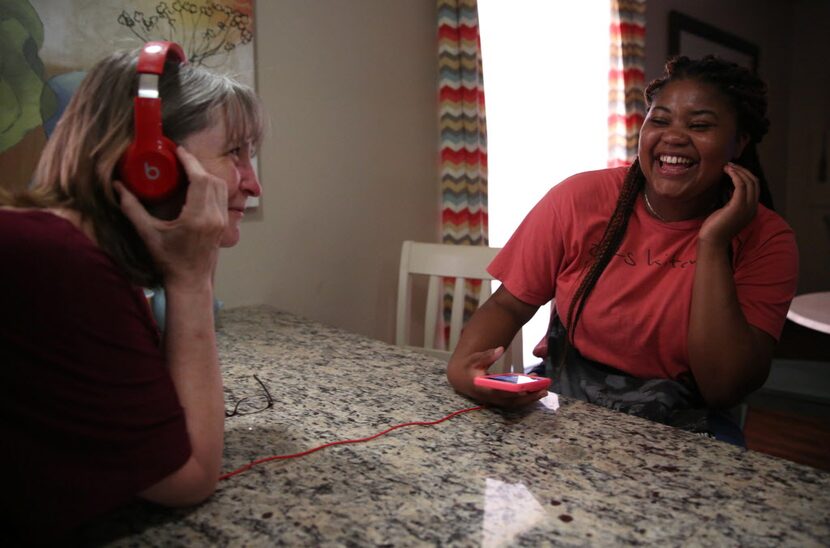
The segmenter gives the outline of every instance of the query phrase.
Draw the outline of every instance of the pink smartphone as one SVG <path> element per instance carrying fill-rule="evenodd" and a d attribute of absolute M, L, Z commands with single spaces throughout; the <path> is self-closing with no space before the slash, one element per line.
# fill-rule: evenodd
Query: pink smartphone
<path fill-rule="evenodd" d="M 507 373 L 503 374 L 495 374 L 479 376 L 474 379 L 474 385 L 481 386 L 511 392 L 533 392 L 545 389 L 550 385 L 551 381 L 548 377 L 537 377 L 515 373 Z"/>

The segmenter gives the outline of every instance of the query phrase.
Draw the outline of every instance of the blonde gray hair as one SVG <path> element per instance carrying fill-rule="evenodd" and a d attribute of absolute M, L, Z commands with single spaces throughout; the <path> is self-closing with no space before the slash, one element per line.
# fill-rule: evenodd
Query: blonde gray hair
<path fill-rule="evenodd" d="M 118 162 L 134 137 L 133 102 L 138 83 L 136 66 L 139 50 L 115 53 L 97 63 L 89 72 L 73 96 L 45 147 L 34 174 L 30 190 L 11 199 L 0 200 L 15 205 L 70 208 L 79 212 L 83 220 L 91 225 L 101 248 L 105 250 L 136 285 L 153 286 L 161 283 L 160 273 L 132 225 L 121 212 L 113 187 Z M 253 90 L 229 77 L 213 73 L 199 66 L 168 61 L 160 78 L 159 89 L 162 102 L 162 125 L 165 136 L 177 143 L 192 134 L 208 128 L 220 119 L 224 120 L 229 144 L 250 143 L 256 148 L 262 140 L 265 122 L 260 101 Z"/>

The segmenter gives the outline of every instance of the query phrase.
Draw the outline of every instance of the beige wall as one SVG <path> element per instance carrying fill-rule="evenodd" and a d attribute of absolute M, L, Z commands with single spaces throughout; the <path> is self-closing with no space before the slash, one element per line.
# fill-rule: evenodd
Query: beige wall
<path fill-rule="evenodd" d="M 439 234 L 439 192 L 437 176 L 437 58 L 435 1 L 339 0 L 271 0 L 256 2 L 256 45 L 258 90 L 270 114 L 272 129 L 260 152 L 260 173 L 264 191 L 260 209 L 243 222 L 243 239 L 237 247 L 223 251 L 217 276 L 217 296 L 228 306 L 264 303 L 371 337 L 393 341 L 398 258 L 402 239 L 437 241 Z"/>

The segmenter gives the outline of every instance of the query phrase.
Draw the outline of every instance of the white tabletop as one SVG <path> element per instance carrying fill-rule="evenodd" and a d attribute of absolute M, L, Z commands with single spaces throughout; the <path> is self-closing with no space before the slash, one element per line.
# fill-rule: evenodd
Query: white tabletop
<path fill-rule="evenodd" d="M 787 316 L 790 320 L 806 327 L 830 334 L 830 291 L 804 294 L 797 296 L 793 299 Z"/>

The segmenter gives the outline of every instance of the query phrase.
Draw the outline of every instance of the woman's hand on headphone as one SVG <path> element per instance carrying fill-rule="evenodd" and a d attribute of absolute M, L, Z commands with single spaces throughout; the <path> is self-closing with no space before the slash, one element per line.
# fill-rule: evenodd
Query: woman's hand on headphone
<path fill-rule="evenodd" d="M 188 182 L 185 201 L 178 218 L 171 220 L 164 220 L 153 217 L 131 192 L 119 181 L 113 182 L 121 198 L 121 209 L 135 227 L 163 275 L 165 287 L 171 284 L 182 284 L 186 287 L 212 280 L 222 236 L 228 222 L 227 185 L 222 179 L 207 172 L 195 156 L 180 145 L 175 152 L 184 168 Z"/>

